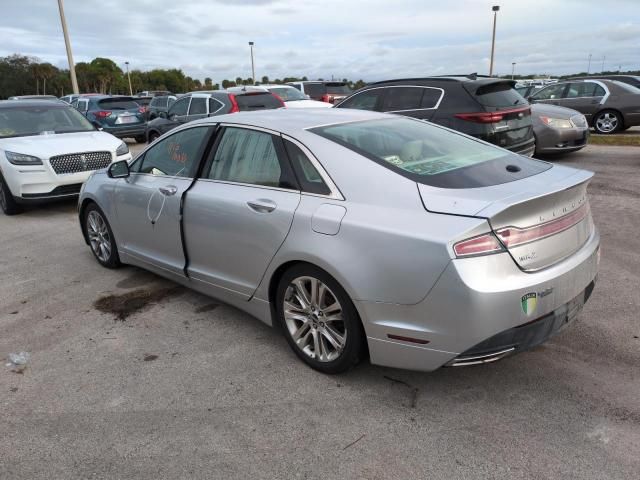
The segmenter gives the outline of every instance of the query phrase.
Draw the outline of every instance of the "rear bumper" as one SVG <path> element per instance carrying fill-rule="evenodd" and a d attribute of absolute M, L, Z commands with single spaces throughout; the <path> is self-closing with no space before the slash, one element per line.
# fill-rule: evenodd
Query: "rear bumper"
<path fill-rule="evenodd" d="M 519 144 L 507 147 L 504 147 L 511 151 L 518 154 L 529 157 L 533 156 L 536 147 L 535 143 L 535 139 L 532 137 L 531 139 Z"/>
<path fill-rule="evenodd" d="M 599 236 L 595 230 L 583 247 L 568 258 L 546 269 L 531 273 L 522 272 L 507 253 L 473 258 L 452 260 L 424 300 L 414 306 L 360 301 L 355 302 L 364 324 L 372 363 L 404 369 L 430 371 L 450 363 L 460 356 L 480 352 L 480 346 L 513 348 L 509 342 L 498 336 L 517 327 L 523 328 L 529 324 L 542 329 L 533 340 L 521 341 L 522 345 L 513 350 L 528 348 L 535 344 L 534 340 L 544 341 L 557 332 L 555 319 L 562 318 L 563 307 L 573 318 L 578 312 L 570 304 L 591 286 L 597 276 L 598 264 Z M 536 301 L 531 308 L 524 309 L 523 300 L 533 293 Z M 423 340 L 426 344 L 396 340 L 388 335 Z"/>
<path fill-rule="evenodd" d="M 451 361 L 445 366 L 467 366 L 493 362 L 511 354 L 526 350 L 537 346 L 545 342 L 550 338 L 563 330 L 570 324 L 576 320 L 584 305 L 591 295 L 595 286 L 595 278 L 585 290 L 569 302 L 561 306 L 552 312 L 533 321 L 506 330 L 497 334 L 467 350 Z"/>
<path fill-rule="evenodd" d="M 141 123 L 135 125 L 111 126 L 106 126 L 102 127 L 104 131 L 109 133 L 119 138 L 130 138 L 138 136 L 145 136 L 146 123 Z"/>

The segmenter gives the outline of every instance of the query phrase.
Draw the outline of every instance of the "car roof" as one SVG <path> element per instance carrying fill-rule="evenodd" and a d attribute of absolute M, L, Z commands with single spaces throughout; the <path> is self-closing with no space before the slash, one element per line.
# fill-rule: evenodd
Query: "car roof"
<path fill-rule="evenodd" d="M 0 100 L 0 108 L 28 107 L 40 107 L 44 106 L 51 107 L 71 108 L 70 105 L 65 102 L 59 100 L 57 101 L 48 100 L 32 99 L 26 99 L 22 100 Z"/>
<path fill-rule="evenodd" d="M 436 82 L 454 82 L 463 83 L 486 84 L 501 82 L 511 82 L 516 83 L 514 80 L 485 76 L 474 74 L 468 75 L 448 75 L 424 77 L 390 79 L 371 83 L 367 86 L 376 85 L 381 85 L 393 83 L 405 84 L 408 83 L 418 83 L 423 82 L 427 83 Z"/>
<path fill-rule="evenodd" d="M 190 122 L 189 126 L 197 123 L 201 124 L 230 123 L 259 127 L 277 131 L 294 136 L 304 130 L 319 126 L 352 122 L 388 118 L 399 118 L 394 115 L 362 110 L 324 108 L 310 109 L 288 109 L 258 110 L 221 115 Z"/>

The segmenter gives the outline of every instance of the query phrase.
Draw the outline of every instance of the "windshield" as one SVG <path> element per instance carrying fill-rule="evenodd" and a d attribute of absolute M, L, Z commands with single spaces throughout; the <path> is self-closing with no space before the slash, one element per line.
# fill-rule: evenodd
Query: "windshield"
<path fill-rule="evenodd" d="M 0 138 L 4 138 L 55 133 L 65 133 L 91 131 L 95 131 L 94 127 L 85 117 L 72 107 L 64 104 L 48 106 L 13 107 L 0 109 Z"/>
<path fill-rule="evenodd" d="M 379 119 L 313 128 L 311 131 L 354 151 L 398 173 L 419 183 L 445 188 L 468 188 L 488 186 L 505 183 L 537 174 L 551 167 L 548 163 L 529 159 L 419 120 L 399 117 L 400 118 Z"/>
<path fill-rule="evenodd" d="M 289 88 L 285 87 L 271 87 L 267 89 L 273 93 L 279 96 L 285 102 L 289 101 L 293 101 L 306 100 L 306 96 L 296 89 L 292 87 Z"/>

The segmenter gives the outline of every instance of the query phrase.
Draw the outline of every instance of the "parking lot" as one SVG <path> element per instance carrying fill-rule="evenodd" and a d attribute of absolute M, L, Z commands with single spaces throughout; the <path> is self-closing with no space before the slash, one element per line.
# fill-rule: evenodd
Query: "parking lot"
<path fill-rule="evenodd" d="M 442 369 L 430 374 L 374 367 L 366 363 L 342 376 L 324 376 L 298 361 L 280 334 L 235 309 L 178 287 L 132 266 L 110 271 L 99 266 L 82 239 L 73 202 L 29 209 L 15 217 L 0 216 L 0 242 L 5 253 L 0 259 L 0 357 L 25 349 L 32 357 L 23 375 L 0 369 L 0 478 L 466 478 L 635 479 L 640 471 L 640 235 L 640 148 L 591 146 L 579 152 L 553 161 L 597 172 L 589 188 L 592 210 L 602 237 L 602 257 L 597 286 L 578 323 L 540 348 L 486 366 Z M 144 308 L 122 320 L 96 301 L 107 295 L 120 296 L 142 290 Z"/>

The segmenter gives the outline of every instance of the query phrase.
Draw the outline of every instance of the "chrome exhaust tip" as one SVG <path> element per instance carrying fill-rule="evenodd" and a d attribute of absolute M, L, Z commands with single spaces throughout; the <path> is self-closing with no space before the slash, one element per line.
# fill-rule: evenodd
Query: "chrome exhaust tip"
<path fill-rule="evenodd" d="M 503 358 L 515 351 L 515 347 L 511 347 L 506 349 L 479 355 L 464 356 L 460 356 L 447 363 L 446 366 L 451 367 L 455 367 L 476 365 L 494 362 Z"/>

